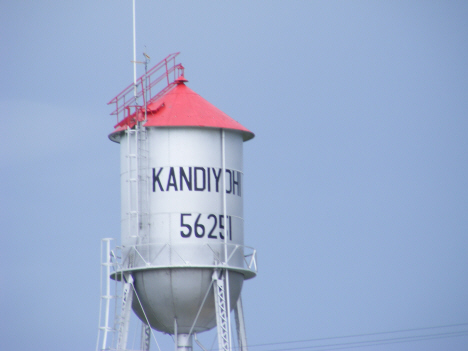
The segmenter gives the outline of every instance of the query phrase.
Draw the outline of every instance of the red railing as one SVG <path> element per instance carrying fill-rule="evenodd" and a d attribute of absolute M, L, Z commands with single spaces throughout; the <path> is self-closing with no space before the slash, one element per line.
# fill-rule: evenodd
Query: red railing
<path fill-rule="evenodd" d="M 143 75 L 137 79 L 136 84 L 132 83 L 109 102 L 108 105 L 115 104 L 115 108 L 111 115 L 116 115 L 117 119 L 117 125 L 121 124 L 123 120 L 134 114 L 143 107 L 161 96 L 173 88 L 177 84 L 173 82 L 180 76 L 184 74 L 184 67 L 180 63 L 176 64 L 175 60 L 179 52 L 169 55 L 150 69 Z M 152 89 L 159 83 L 166 79 L 167 85 L 153 96 Z M 140 97 L 142 101 L 139 101 Z"/>

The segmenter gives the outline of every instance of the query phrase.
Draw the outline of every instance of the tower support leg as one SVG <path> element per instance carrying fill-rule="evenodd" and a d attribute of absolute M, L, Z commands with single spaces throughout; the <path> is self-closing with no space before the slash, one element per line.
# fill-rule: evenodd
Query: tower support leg
<path fill-rule="evenodd" d="M 227 301 L 229 297 L 229 292 L 225 288 L 225 275 L 222 270 L 215 270 L 213 274 L 214 284 L 214 293 L 216 313 L 218 337 L 219 351 L 230 351 L 229 324 Z"/>
<path fill-rule="evenodd" d="M 131 308 L 133 296 L 133 286 L 132 288 L 133 281 L 133 277 L 129 274 L 124 276 L 125 281 L 124 283 L 122 295 L 121 313 L 120 317 L 121 319 L 118 332 L 117 350 L 126 350 L 127 344 L 128 333 L 130 320 Z"/>
<path fill-rule="evenodd" d="M 248 351 L 247 342 L 246 331 L 244 319 L 243 309 L 241 296 L 239 296 L 237 303 L 235 307 L 235 317 L 237 333 L 238 339 L 239 351 Z"/>
<path fill-rule="evenodd" d="M 150 343 L 151 329 L 146 323 L 142 322 L 141 335 L 141 340 L 140 345 L 141 351 L 149 351 L 150 349 Z"/>

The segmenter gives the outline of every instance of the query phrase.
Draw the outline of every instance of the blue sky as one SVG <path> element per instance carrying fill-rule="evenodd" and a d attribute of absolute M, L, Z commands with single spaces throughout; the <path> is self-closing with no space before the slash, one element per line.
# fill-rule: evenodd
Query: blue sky
<path fill-rule="evenodd" d="M 245 242 L 259 252 L 259 276 L 244 285 L 243 296 L 248 338 L 251 345 L 468 323 L 468 184 L 468 3 L 461 1 L 298 1 L 174 2 L 137 1 L 137 51 L 140 58 L 145 47 L 154 64 L 171 52 L 180 51 L 189 87 L 255 133 L 256 138 L 244 144 L 245 202 Z M 99 248 L 101 238 L 120 236 L 119 147 L 106 138 L 115 123 L 106 103 L 132 81 L 132 28 L 131 1 L 6 1 L 0 5 L 1 49 L 0 109 L 2 116 L 0 191 L 3 282 L 0 286 L 0 349 L 85 350 L 95 347 L 99 302 Z M 465 350 L 468 340 L 466 336 L 353 348 L 359 350 Z M 418 331 L 414 335 L 468 330 L 467 326 Z M 283 350 L 286 345 L 270 345 L 261 350 Z"/>

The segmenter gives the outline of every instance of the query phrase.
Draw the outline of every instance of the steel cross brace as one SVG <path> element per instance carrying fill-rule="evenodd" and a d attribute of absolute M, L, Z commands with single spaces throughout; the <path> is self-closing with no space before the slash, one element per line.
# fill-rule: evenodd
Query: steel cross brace
<path fill-rule="evenodd" d="M 213 274 L 214 286 L 214 291 L 217 325 L 218 335 L 219 351 L 230 351 L 229 332 L 229 326 L 227 306 L 226 300 L 229 295 L 225 290 L 225 275 L 222 274 L 222 270 L 215 270 Z"/>
<path fill-rule="evenodd" d="M 123 288 L 122 300 L 121 311 L 121 320 L 119 324 L 118 337 L 117 346 L 117 350 L 126 350 L 130 318 L 132 301 L 133 297 L 133 286 L 132 288 L 133 281 L 133 277 L 129 274 L 126 276 L 124 275 L 125 282 Z"/>

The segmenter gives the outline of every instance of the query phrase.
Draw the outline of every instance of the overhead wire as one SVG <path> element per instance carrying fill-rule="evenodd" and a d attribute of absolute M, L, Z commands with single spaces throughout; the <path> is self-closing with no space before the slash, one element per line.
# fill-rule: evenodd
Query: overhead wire
<path fill-rule="evenodd" d="M 278 342 L 267 343 L 257 344 L 248 345 L 249 348 L 265 346 L 280 345 L 298 343 L 314 342 L 319 341 L 331 340 L 351 338 L 364 337 L 375 336 L 380 335 L 401 333 L 418 331 L 438 329 L 447 328 L 451 328 L 464 326 L 468 326 L 468 323 L 457 323 L 459 324 L 454 324 L 437 326 L 417 328 L 413 328 L 405 329 L 390 331 L 369 333 L 355 334 L 340 336 L 317 338 L 299 340 Z M 289 350 L 300 349 L 298 348 L 291 348 L 287 349 L 281 349 L 284 350 Z"/>
<path fill-rule="evenodd" d="M 295 350 L 318 349 L 321 351 L 330 350 L 350 349 L 351 348 L 374 346 L 391 344 L 400 343 L 422 341 L 436 339 L 448 338 L 462 336 L 468 336 L 468 330 L 462 330 L 464 331 L 442 333 L 436 334 L 417 335 L 401 337 L 397 337 L 382 339 L 367 340 L 344 342 L 332 344 L 311 345 L 300 347 L 292 348 L 288 348 L 272 349 L 267 351 L 290 351 Z"/>
<path fill-rule="evenodd" d="M 289 351 L 313 349 L 323 351 L 346 349 L 392 344 L 412 342 L 457 337 L 464 336 L 468 336 L 468 329 L 435 333 L 428 333 L 412 335 L 389 337 L 391 338 L 382 338 L 348 341 L 333 343 L 323 343 L 323 342 L 343 339 L 362 338 L 367 338 L 375 336 L 381 336 L 391 334 L 418 332 L 440 329 L 463 327 L 468 326 L 468 323 L 462 323 L 436 326 L 416 328 L 412 328 L 381 332 L 354 334 L 348 335 L 306 339 L 288 341 L 254 344 L 247 345 L 248 348 L 260 348 L 266 346 L 286 345 L 291 344 L 322 342 L 321 344 L 314 344 L 295 347 L 281 348 L 263 348 L 262 351 Z M 210 350 L 214 351 L 219 350 L 213 346 Z M 240 349 L 240 347 L 232 347 L 231 349 L 235 350 Z"/>

